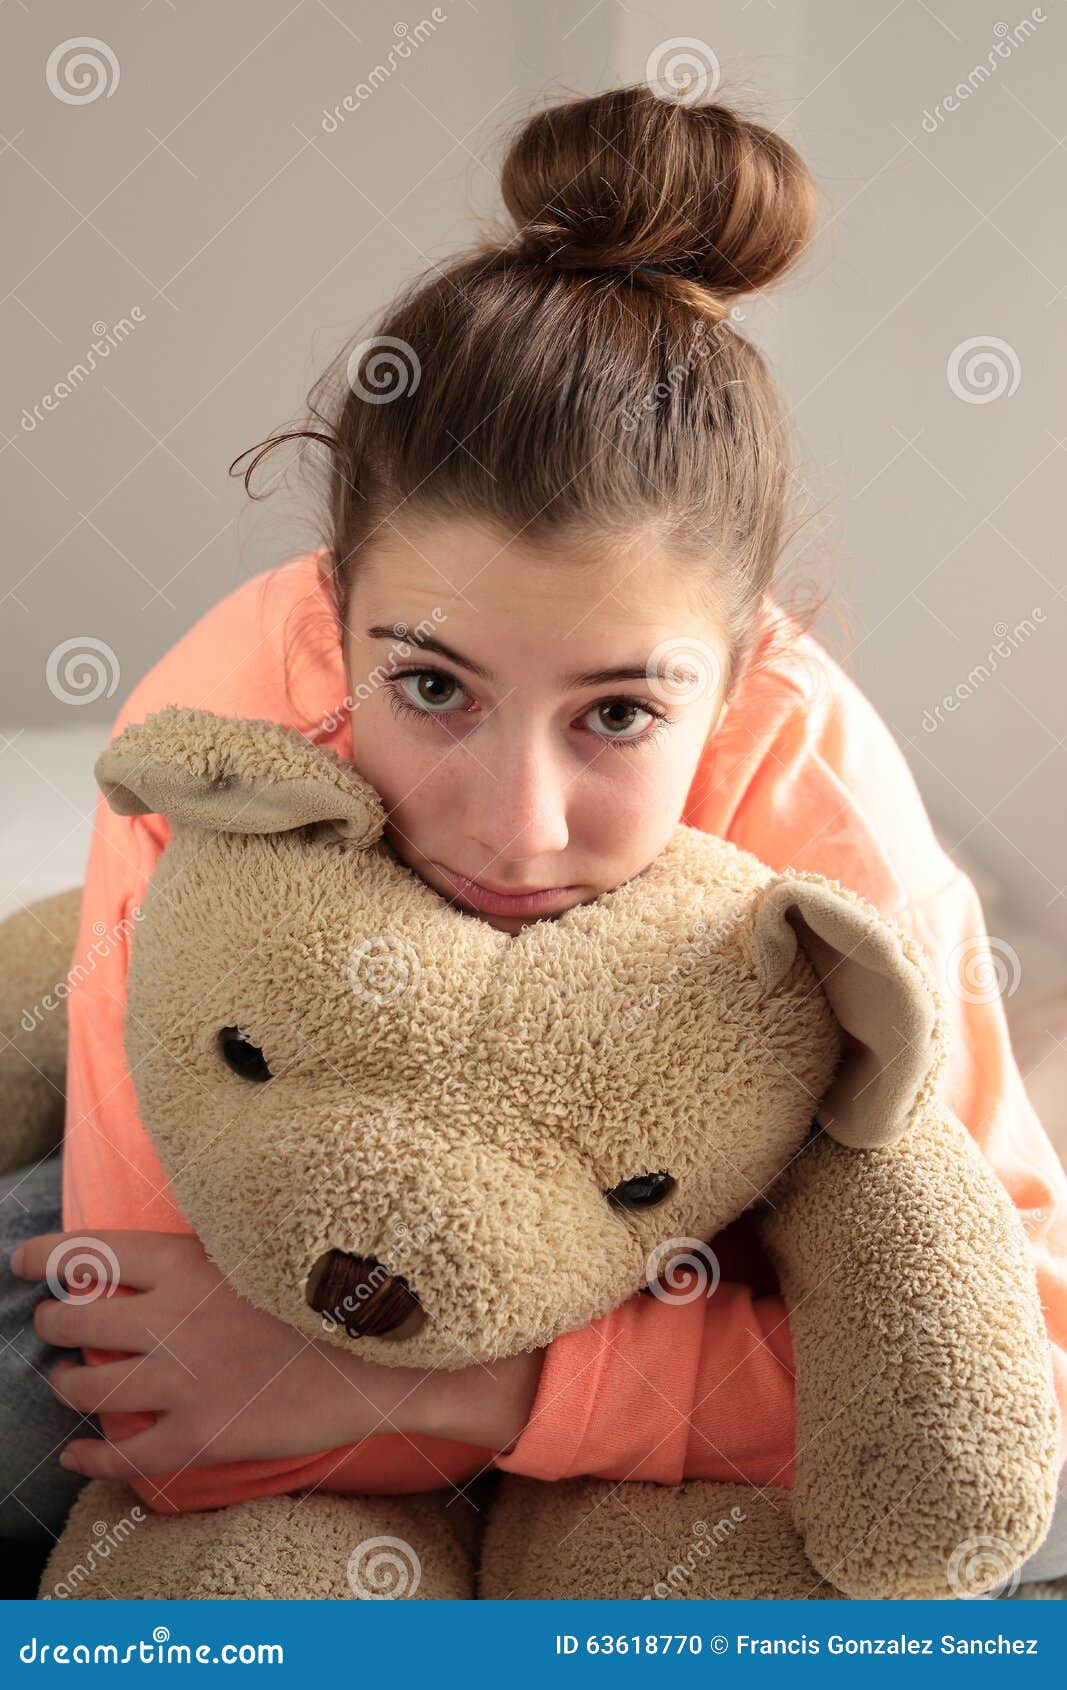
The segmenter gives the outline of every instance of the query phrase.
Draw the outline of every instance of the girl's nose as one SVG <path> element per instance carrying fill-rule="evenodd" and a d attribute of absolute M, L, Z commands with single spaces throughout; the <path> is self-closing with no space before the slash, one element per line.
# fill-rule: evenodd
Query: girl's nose
<path fill-rule="evenodd" d="M 487 748 L 472 747 L 480 762 L 469 760 L 462 776 L 472 783 L 466 796 L 467 836 L 494 857 L 498 875 L 501 863 L 510 860 L 528 863 L 562 852 L 568 844 L 568 776 L 544 747 L 503 743 L 490 761 Z"/>

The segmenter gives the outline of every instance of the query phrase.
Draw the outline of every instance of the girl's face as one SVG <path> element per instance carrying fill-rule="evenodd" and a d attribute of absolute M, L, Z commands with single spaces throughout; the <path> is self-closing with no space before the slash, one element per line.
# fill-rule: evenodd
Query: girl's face
<path fill-rule="evenodd" d="M 380 793 L 388 815 L 385 836 L 398 857 L 443 897 L 508 934 L 611 890 L 642 871 L 659 854 L 679 821 L 701 751 L 721 717 L 726 638 L 701 603 L 691 575 L 643 539 L 604 554 L 546 553 L 477 520 L 418 519 L 403 512 L 379 531 L 350 595 L 344 651 L 356 768 Z"/>

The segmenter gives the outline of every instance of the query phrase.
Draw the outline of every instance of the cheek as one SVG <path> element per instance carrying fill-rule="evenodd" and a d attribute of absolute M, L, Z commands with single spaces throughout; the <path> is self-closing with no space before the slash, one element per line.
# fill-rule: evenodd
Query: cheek
<path fill-rule="evenodd" d="M 613 828 L 625 828 L 646 833 L 661 831 L 680 817 L 691 784 L 700 747 L 695 749 L 679 725 L 669 739 L 646 749 L 607 751 L 599 757 L 590 773 L 590 794 L 595 790 L 596 802 L 607 809 L 606 819 Z"/>
<path fill-rule="evenodd" d="M 354 766 L 377 790 L 394 819 L 432 803 L 436 810 L 455 791 L 456 757 L 446 756 L 451 742 L 447 733 L 420 726 L 395 715 L 383 690 L 362 705 L 352 718 L 352 744 Z"/>
<path fill-rule="evenodd" d="M 611 866 L 615 880 L 625 879 L 652 859 L 667 842 L 680 819 L 688 786 L 688 775 L 667 752 L 618 752 L 606 753 L 597 763 L 596 776 L 573 786 L 567 815 L 572 843 L 581 849 L 582 859 Z"/>

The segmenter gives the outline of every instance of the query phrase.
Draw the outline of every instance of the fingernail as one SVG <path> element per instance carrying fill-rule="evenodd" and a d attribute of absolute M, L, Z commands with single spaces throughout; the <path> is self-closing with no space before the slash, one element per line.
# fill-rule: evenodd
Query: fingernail
<path fill-rule="evenodd" d="M 21 1274 L 24 1257 L 24 1247 L 20 1244 L 12 1253 L 10 1259 L 10 1270 L 15 1274 Z"/>
<path fill-rule="evenodd" d="M 72 1451 L 64 1449 L 59 1458 L 60 1465 L 67 1469 L 77 1471 L 76 1459 Z"/>

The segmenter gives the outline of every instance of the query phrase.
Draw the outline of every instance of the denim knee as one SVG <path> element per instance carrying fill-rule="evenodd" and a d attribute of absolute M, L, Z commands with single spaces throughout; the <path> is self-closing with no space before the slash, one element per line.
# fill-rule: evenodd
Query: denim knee
<path fill-rule="evenodd" d="M 9 1271 L 9 1257 L 19 1242 L 37 1234 L 62 1230 L 61 1157 L 59 1153 L 0 1177 L 0 1538 L 51 1544 L 60 1533 L 72 1503 L 86 1479 L 59 1466 L 58 1455 L 70 1436 L 102 1436 L 97 1420 L 74 1410 L 57 1400 L 47 1381 L 53 1367 L 64 1357 L 80 1360 L 80 1351 L 58 1348 L 43 1341 L 32 1326 L 36 1303 L 50 1294 L 47 1284 L 20 1280 Z"/>

